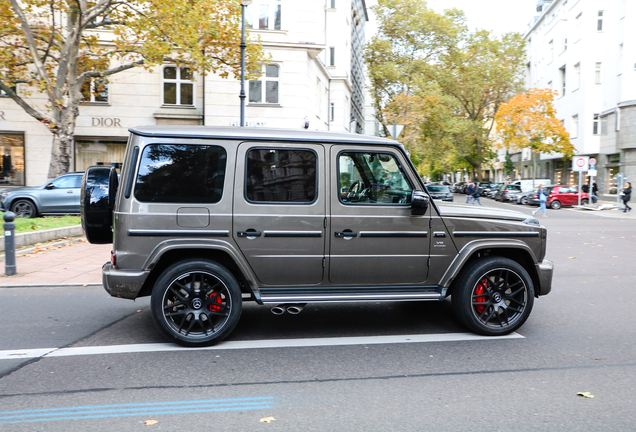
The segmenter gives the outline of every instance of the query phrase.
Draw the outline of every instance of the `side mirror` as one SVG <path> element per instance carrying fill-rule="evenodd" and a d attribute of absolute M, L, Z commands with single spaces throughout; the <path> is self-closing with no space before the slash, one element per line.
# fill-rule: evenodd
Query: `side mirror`
<path fill-rule="evenodd" d="M 45 187 L 45 189 L 50 190 L 55 189 L 55 185 L 51 182 L 52 183 L 48 183 Z"/>
<path fill-rule="evenodd" d="M 428 208 L 429 204 L 429 200 L 428 196 L 425 192 L 418 190 L 413 190 L 411 198 L 411 215 L 424 215 Z"/>

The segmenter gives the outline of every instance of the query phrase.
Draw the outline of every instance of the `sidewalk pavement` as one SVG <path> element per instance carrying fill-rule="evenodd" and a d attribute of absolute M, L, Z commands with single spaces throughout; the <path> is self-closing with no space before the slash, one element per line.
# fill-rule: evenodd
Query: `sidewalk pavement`
<path fill-rule="evenodd" d="M 89 244 L 85 238 L 78 238 L 70 241 L 42 245 L 16 252 L 16 275 L 10 276 L 5 275 L 5 263 L 4 258 L 0 263 L 2 269 L 0 277 L 0 288 L 32 286 L 73 285 L 102 285 L 102 265 L 110 260 L 110 252 L 112 248 L 112 244 L 97 245 Z"/>

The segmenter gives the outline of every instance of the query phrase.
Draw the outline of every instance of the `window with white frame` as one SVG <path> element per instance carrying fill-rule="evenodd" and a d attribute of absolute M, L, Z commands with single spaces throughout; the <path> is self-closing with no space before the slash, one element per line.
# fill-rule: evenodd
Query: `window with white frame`
<path fill-rule="evenodd" d="M 578 115 L 573 115 L 572 118 L 571 130 L 570 134 L 571 138 L 577 138 L 578 134 Z"/>
<path fill-rule="evenodd" d="M 566 91 L 566 69 L 565 65 L 560 68 L 559 69 L 561 85 L 560 94 L 562 96 L 564 96 Z"/>
<path fill-rule="evenodd" d="M 329 50 L 329 66 L 335 66 L 335 47 L 330 47 Z"/>
<path fill-rule="evenodd" d="M 194 106 L 194 86 L 193 75 L 191 69 L 187 67 L 165 66 L 163 70 L 163 105 L 169 105 Z"/>
<path fill-rule="evenodd" d="M 602 63 L 600 62 L 596 62 L 595 67 L 595 84 L 601 84 L 602 82 Z"/>
<path fill-rule="evenodd" d="M 601 11 L 598 11 L 597 30 L 598 31 L 602 31 L 603 29 L 603 17 L 604 11 L 600 10 Z"/>
<path fill-rule="evenodd" d="M 108 81 L 104 78 L 93 77 L 86 79 L 80 91 L 81 91 L 83 97 L 81 102 L 86 103 L 108 103 Z"/>
<path fill-rule="evenodd" d="M 279 89 L 280 75 L 279 66 L 275 64 L 269 64 L 265 65 L 262 65 L 261 77 L 257 80 L 249 80 L 249 103 L 258 103 L 279 104 Z"/>
<path fill-rule="evenodd" d="M 335 119 L 335 103 L 331 102 L 330 104 L 329 111 L 329 121 L 334 121 Z"/>
<path fill-rule="evenodd" d="M 552 61 L 554 56 L 554 44 L 552 39 L 549 43 L 549 57 L 550 61 Z"/>
<path fill-rule="evenodd" d="M 600 115 L 597 113 L 595 113 L 593 117 L 593 135 L 599 135 L 599 125 Z"/>
<path fill-rule="evenodd" d="M 247 24 L 250 29 L 269 30 L 281 30 L 281 6 L 282 0 L 256 0 L 246 8 L 246 18 Z"/>

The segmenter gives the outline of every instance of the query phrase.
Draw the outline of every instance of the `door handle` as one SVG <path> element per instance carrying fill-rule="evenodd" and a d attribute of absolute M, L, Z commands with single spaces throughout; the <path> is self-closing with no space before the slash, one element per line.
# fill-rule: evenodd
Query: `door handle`
<path fill-rule="evenodd" d="M 355 232 L 349 231 L 346 231 L 342 232 L 336 232 L 334 233 L 335 237 L 339 238 L 350 237 L 357 237 L 357 233 Z"/>
<path fill-rule="evenodd" d="M 253 230 L 248 230 L 246 231 L 238 231 L 237 233 L 237 237 L 260 237 L 262 232 Z"/>

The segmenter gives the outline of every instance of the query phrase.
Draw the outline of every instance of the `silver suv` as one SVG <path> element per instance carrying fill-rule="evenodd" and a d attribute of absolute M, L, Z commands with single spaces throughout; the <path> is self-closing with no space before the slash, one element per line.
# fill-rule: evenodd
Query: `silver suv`
<path fill-rule="evenodd" d="M 331 302 L 442 300 L 449 296 L 459 320 L 474 332 L 485 335 L 504 335 L 517 329 L 528 319 L 535 297 L 550 293 L 553 265 L 545 259 L 547 232 L 535 219 L 517 212 L 434 203 L 400 143 L 379 137 L 337 133 L 241 128 L 159 126 L 132 128 L 119 185 L 114 168 L 93 167 L 86 171 L 82 186 L 82 223 L 88 239 L 94 243 L 113 243 L 112 260 L 103 267 L 103 285 L 111 295 L 128 299 L 151 295 L 152 316 L 159 330 L 169 339 L 186 346 L 210 345 L 227 337 L 239 320 L 243 300 L 271 306 L 274 313 L 299 312 L 306 303 Z"/>

